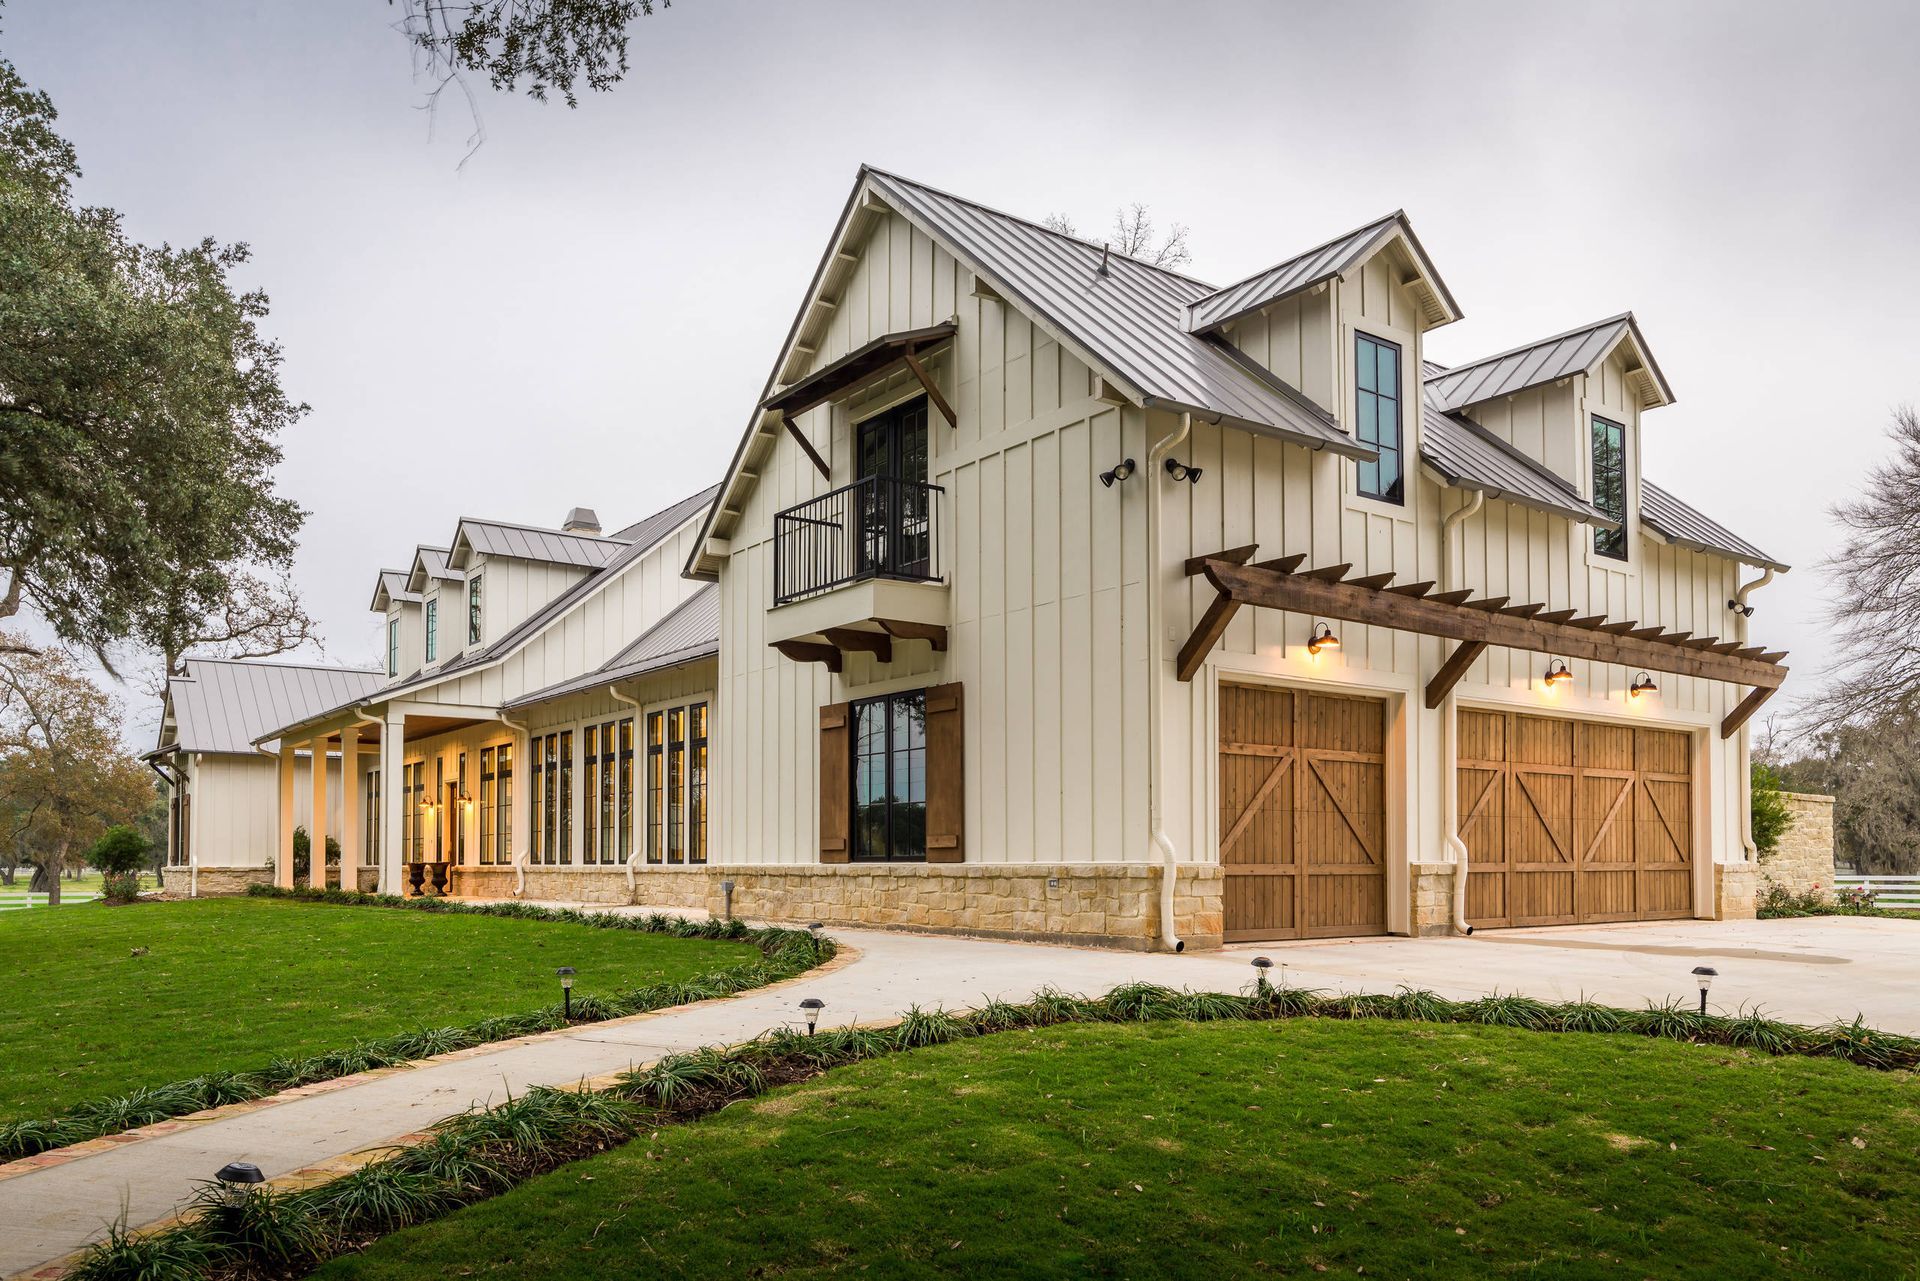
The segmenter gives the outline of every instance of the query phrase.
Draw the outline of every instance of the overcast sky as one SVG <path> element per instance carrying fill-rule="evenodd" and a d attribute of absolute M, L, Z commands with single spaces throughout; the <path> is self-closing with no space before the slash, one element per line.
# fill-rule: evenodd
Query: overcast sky
<path fill-rule="evenodd" d="M 1405 208 L 1468 317 L 1430 336 L 1435 359 L 1465 360 L 1632 308 L 1679 398 L 1646 420 L 1645 473 L 1798 568 L 1761 596 L 1753 634 L 1816 666 L 1828 509 L 1880 455 L 1890 408 L 1920 398 L 1920 260 L 1913 243 L 1920 136 L 1915 6 L 1625 3 L 1470 5 L 792 3 L 686 0 L 635 25 L 628 81 L 572 110 L 479 91 L 485 144 L 460 167 L 471 122 L 458 103 L 431 121 L 386 0 L 12 0 L 0 14 L 0 50 L 55 101 L 85 169 L 81 198 L 118 208 L 143 240 L 244 239 L 256 252 L 244 281 L 269 290 L 290 393 L 314 408 L 286 443 L 282 488 L 310 510 L 297 572 L 335 660 L 371 662 L 379 631 L 366 610 L 380 565 L 401 566 L 417 542 L 443 543 L 462 513 L 553 524 L 578 503 L 615 528 L 719 478 L 860 162 L 869 161 L 1021 214 L 1065 213 L 1095 234 L 1125 200 L 1191 227 L 1192 273 L 1223 284 L 1393 208 Z M 154 712 L 134 701 L 145 742 Z"/>

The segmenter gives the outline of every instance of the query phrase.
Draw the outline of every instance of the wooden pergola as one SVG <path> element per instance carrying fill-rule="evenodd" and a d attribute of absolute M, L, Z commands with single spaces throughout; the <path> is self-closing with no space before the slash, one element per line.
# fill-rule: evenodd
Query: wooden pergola
<path fill-rule="evenodd" d="M 1482 653 L 1492 645 L 1726 682 L 1752 688 L 1721 722 L 1721 738 L 1731 737 L 1784 682 L 1790 669 L 1780 665 L 1787 653 L 1625 621 L 1610 623 L 1604 615 L 1580 616 L 1574 609 L 1548 610 L 1541 603 L 1509 604 L 1510 597 L 1474 597 L 1470 589 L 1435 593 L 1432 581 L 1393 586 L 1393 573 L 1348 578 L 1349 563 L 1302 570 L 1304 554 L 1254 562 L 1258 546 L 1251 545 L 1189 559 L 1184 567 L 1188 576 L 1204 576 L 1217 592 L 1177 656 L 1177 678 L 1190 682 L 1242 606 L 1269 608 L 1436 636 L 1457 642 L 1425 689 L 1425 707 L 1436 709 Z"/>

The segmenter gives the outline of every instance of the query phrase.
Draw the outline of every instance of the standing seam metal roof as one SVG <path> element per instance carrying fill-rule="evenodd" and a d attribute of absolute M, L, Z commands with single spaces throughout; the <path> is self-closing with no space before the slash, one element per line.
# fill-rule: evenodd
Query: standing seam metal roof
<path fill-rule="evenodd" d="M 1590 369 L 1630 333 L 1638 334 L 1631 312 L 1467 364 L 1454 367 L 1429 382 L 1440 410 L 1449 412 L 1545 384 Z M 1651 369 L 1667 399 L 1672 400 L 1671 392 L 1656 368 Z"/>
<path fill-rule="evenodd" d="M 1217 346 L 1187 331 L 1187 307 L 1214 291 L 1210 285 L 1115 254 L 1107 256 L 1107 274 L 1101 275 L 1102 248 L 882 171 L 867 169 L 864 175 L 882 199 L 950 248 L 964 262 L 1017 304 L 1057 327 L 1149 406 L 1229 419 L 1258 431 L 1366 459 L 1374 454 L 1319 415 L 1306 412 L 1299 401 L 1245 375 Z"/>
<path fill-rule="evenodd" d="M 1778 561 L 1660 486 L 1642 476 L 1640 511 L 1642 523 L 1668 539 L 1673 544 L 1687 549 L 1727 555 L 1751 565 L 1786 572 L 1791 567 Z"/>
<path fill-rule="evenodd" d="M 455 543 L 463 539 L 479 554 L 570 565 L 581 568 L 598 569 L 614 560 L 626 547 L 620 539 L 570 533 L 463 516 L 456 531 Z"/>
<path fill-rule="evenodd" d="M 525 706 L 653 672 L 717 654 L 719 646 L 719 587 L 709 584 L 702 587 L 648 631 L 593 672 L 528 693 L 507 702 L 507 708 Z"/>
<path fill-rule="evenodd" d="M 314 714 L 360 698 L 378 689 L 385 677 L 380 671 L 315 665 L 278 664 L 256 661 L 188 658 L 185 676 L 168 680 L 168 697 L 173 714 L 174 734 L 159 746 L 190 752 L 253 754 L 255 740 Z"/>

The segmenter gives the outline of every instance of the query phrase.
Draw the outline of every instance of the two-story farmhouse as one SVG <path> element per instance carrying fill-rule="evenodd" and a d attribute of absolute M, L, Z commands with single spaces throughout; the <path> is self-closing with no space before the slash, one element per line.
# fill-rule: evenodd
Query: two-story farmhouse
<path fill-rule="evenodd" d="M 720 487 L 610 536 L 584 516 L 546 531 L 475 520 L 378 579 L 389 661 L 379 687 L 254 735 L 279 754 L 278 880 L 289 881 L 297 761 L 340 759 L 345 843 L 383 889 L 605 901 L 1151 947 L 1598 921 L 1752 915 L 1755 871 L 1747 830 L 1747 718 L 1785 679 L 1784 656 L 1747 643 L 1751 593 L 1785 567 L 1640 474 L 1643 416 L 1674 397 L 1634 316 L 1620 315 L 1496 355 L 1446 367 L 1428 358 L 1425 336 L 1461 311 L 1405 216 L 1395 213 L 1221 289 L 878 170 L 862 169 Z"/>
<path fill-rule="evenodd" d="M 1777 655 L 1746 644 L 1747 594 L 1782 566 L 1640 475 L 1642 417 L 1674 396 L 1630 314 L 1452 369 L 1427 362 L 1424 337 L 1461 311 L 1403 214 L 1391 215 L 1221 289 L 875 169 L 861 171 L 687 566 L 721 593 L 713 851 L 746 899 L 795 914 L 1154 945 L 1751 913 L 1754 864 L 1745 836 L 1746 718 L 1786 675 Z"/>

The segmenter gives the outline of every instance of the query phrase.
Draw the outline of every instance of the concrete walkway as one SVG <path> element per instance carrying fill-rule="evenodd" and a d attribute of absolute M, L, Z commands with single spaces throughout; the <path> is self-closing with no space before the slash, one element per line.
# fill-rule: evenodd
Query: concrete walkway
<path fill-rule="evenodd" d="M 250 1160 L 275 1179 L 415 1134 L 442 1118 L 541 1084 L 569 1084 L 647 1063 L 669 1052 L 747 1039 L 772 1026 L 800 1024 L 798 1000 L 813 995 L 827 1002 L 822 1025 L 891 1021 L 911 1005 L 963 1008 L 990 996 L 1022 1001 L 1044 985 L 1093 995 L 1136 979 L 1199 989 L 1238 990 L 1250 980 L 1249 958 L 1262 952 L 1285 964 L 1287 983 L 1336 991 L 1391 991 L 1404 984 L 1463 999 L 1494 991 L 1522 991 L 1548 1000 L 1588 997 L 1627 1007 L 1695 993 L 1690 970 L 1703 962 L 1720 970 L 1711 1005 L 1725 1011 L 1757 1003 L 1777 1018 L 1813 1024 L 1863 1013 L 1870 1025 L 1920 1035 L 1920 922 L 1831 917 L 1769 922 L 1691 922 L 1487 933 L 1471 939 L 1388 939 L 1251 946 L 1180 956 L 834 929 L 854 954 L 824 971 L 738 997 L 466 1051 L 422 1064 L 324 1084 L 191 1122 L 173 1122 L 89 1146 L 86 1154 L 44 1165 L 0 1167 L 0 1278 L 34 1273 L 102 1235 L 120 1214 L 138 1226 L 173 1216 L 199 1182 L 230 1160 Z"/>

